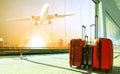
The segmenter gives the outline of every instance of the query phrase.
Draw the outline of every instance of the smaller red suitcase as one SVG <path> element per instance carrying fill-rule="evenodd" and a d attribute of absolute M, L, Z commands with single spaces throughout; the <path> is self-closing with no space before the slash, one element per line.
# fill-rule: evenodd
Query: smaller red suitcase
<path fill-rule="evenodd" d="M 110 39 L 104 38 L 99 38 L 95 40 L 95 43 L 93 49 L 93 66 L 92 66 L 94 69 L 98 69 L 103 70 L 108 72 L 108 71 L 112 69 L 113 63 L 113 48 L 112 41 Z"/>
<path fill-rule="evenodd" d="M 70 42 L 69 56 L 69 61 L 71 68 L 73 66 L 77 66 L 77 67 L 82 65 L 82 51 L 84 44 L 85 46 L 85 41 L 83 41 L 80 39 L 72 39 Z"/>
<path fill-rule="evenodd" d="M 92 53 L 93 45 L 89 44 L 88 43 L 88 36 L 86 34 L 85 39 L 86 43 L 83 48 L 83 68 L 88 67 L 86 68 L 92 67 Z"/>

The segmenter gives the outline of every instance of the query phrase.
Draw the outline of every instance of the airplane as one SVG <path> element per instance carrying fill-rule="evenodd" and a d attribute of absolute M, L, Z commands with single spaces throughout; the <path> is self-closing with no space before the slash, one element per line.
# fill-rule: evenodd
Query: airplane
<path fill-rule="evenodd" d="M 63 18 L 67 16 L 71 16 L 75 14 L 56 14 L 58 13 L 54 14 L 50 14 L 48 13 L 49 11 L 49 4 L 47 3 L 45 4 L 44 4 L 42 9 L 40 13 L 40 16 L 31 16 L 26 18 L 22 18 L 14 19 L 12 20 L 33 20 L 35 22 L 35 26 L 41 25 L 46 21 L 48 21 L 48 24 L 51 24 L 52 23 L 51 20 L 57 18 Z"/>

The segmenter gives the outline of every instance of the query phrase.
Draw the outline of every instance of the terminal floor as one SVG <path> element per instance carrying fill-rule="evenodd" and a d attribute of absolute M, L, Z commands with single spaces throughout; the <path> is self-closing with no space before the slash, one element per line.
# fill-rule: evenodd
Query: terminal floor
<path fill-rule="evenodd" d="M 46 54 L 42 55 L 44 54 L 34 55 L 23 55 L 22 59 L 20 59 L 20 56 L 0 56 L 0 74 L 105 74 L 105 72 L 101 71 L 103 72 L 99 71 L 94 71 L 91 69 L 77 69 L 74 67 L 71 68 L 69 65 L 69 54 L 67 53 L 63 53 L 65 54 Z M 113 68 L 111 72 L 110 70 L 110 74 L 120 74 L 120 53 L 114 53 L 114 59 Z"/>

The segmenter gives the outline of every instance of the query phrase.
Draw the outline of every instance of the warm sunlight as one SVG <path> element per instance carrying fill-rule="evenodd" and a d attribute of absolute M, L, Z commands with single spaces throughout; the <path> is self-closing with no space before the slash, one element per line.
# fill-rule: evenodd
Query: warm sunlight
<path fill-rule="evenodd" d="M 45 45 L 45 40 L 41 37 L 39 35 L 36 35 L 32 36 L 29 42 L 29 45 L 28 46 L 33 48 L 34 47 L 44 47 Z"/>
<path fill-rule="evenodd" d="M 22 37 L 20 41 L 20 46 L 23 47 L 37 48 L 43 47 L 47 47 L 48 46 L 50 41 L 50 37 L 49 37 L 48 33 L 40 30 L 39 27 L 35 27 L 34 29 L 25 33 Z"/>
<path fill-rule="evenodd" d="M 45 47 L 46 46 L 45 43 L 46 45 L 44 38 L 42 36 L 38 35 L 32 35 L 30 39 L 28 41 L 27 47 L 36 48 L 41 47 Z"/>

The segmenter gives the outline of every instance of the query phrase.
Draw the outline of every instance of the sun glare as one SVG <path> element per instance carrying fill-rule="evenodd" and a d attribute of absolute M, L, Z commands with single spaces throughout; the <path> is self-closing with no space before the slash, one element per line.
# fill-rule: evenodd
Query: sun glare
<path fill-rule="evenodd" d="M 44 47 L 45 45 L 45 41 L 42 37 L 35 35 L 31 37 L 30 42 L 30 47 Z"/>
<path fill-rule="evenodd" d="M 50 42 L 50 39 L 47 33 L 43 31 L 39 30 L 39 28 L 37 27 L 33 29 L 34 30 L 29 31 L 23 35 L 23 36 L 20 41 L 21 48 L 22 47 L 27 47 L 30 48 L 28 47 L 32 48 L 36 48 L 47 47 L 49 42 Z"/>

